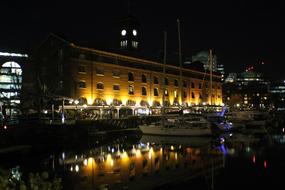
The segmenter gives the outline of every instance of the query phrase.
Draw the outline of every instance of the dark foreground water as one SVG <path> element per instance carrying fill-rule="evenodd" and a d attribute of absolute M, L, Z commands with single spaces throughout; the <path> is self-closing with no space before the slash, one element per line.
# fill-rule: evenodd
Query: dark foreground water
<path fill-rule="evenodd" d="M 270 189 L 276 189 L 284 185 L 285 160 L 285 134 L 281 131 L 274 134 L 257 134 L 235 133 L 216 138 L 142 136 L 138 134 L 101 136 L 82 139 L 82 143 L 72 143 L 72 139 L 58 144 L 48 143 L 25 148 L 21 152 L 6 154 L 0 154 L 0 168 L 7 171 L 11 168 L 19 166 L 22 179 L 26 179 L 30 172 L 39 172 L 46 171 L 52 176 L 62 177 L 63 183 L 63 189 L 69 190 L 76 189 L 133 189 L 137 190 L 144 189 Z"/>

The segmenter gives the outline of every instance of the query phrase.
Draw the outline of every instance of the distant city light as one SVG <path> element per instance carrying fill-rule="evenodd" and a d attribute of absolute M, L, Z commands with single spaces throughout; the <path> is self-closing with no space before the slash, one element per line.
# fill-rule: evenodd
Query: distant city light
<path fill-rule="evenodd" d="M 0 56 L 15 57 L 28 57 L 28 55 L 26 54 L 12 53 L 4 52 L 0 52 Z"/>

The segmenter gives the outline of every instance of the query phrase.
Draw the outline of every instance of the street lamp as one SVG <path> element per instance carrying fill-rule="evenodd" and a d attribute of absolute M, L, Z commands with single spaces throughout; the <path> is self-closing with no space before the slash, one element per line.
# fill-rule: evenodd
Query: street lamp
<path fill-rule="evenodd" d="M 76 107 L 76 116 L 75 120 L 77 120 L 78 115 L 77 110 L 77 106 L 79 103 L 78 99 L 77 101 L 76 99 L 74 102 L 76 106 L 75 109 Z"/>

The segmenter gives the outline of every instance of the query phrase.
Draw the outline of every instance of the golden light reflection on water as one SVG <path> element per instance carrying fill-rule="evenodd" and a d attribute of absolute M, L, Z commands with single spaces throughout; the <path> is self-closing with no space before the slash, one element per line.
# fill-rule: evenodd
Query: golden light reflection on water
<path fill-rule="evenodd" d="M 78 158 L 73 161 L 77 163 L 71 164 L 69 171 L 73 172 L 77 171 L 77 175 L 86 178 L 89 183 L 95 186 L 102 184 L 109 184 L 111 185 L 119 182 L 122 183 L 127 183 L 135 177 L 143 179 L 143 176 L 151 176 L 159 173 L 159 175 L 169 175 L 173 169 L 181 171 L 183 170 L 187 171 L 187 168 L 192 167 L 190 171 L 191 171 L 196 167 L 201 167 L 202 164 L 197 162 L 203 160 L 202 157 L 204 153 L 198 148 L 186 147 L 171 145 L 168 146 L 164 145 L 150 145 L 149 143 L 143 145 L 139 144 L 135 145 L 128 149 L 123 149 L 118 145 L 115 152 L 113 147 L 107 149 L 111 151 L 101 151 L 101 153 L 97 155 L 95 154 L 90 157 L 81 159 L 81 165 Z"/>

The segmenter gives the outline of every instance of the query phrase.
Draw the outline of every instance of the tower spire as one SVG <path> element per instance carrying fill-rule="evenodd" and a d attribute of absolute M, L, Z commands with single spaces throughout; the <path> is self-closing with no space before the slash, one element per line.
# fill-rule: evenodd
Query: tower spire
<path fill-rule="evenodd" d="M 132 13 L 132 0 L 128 0 L 128 8 L 127 12 L 128 10 L 128 15 L 131 15 Z"/>

